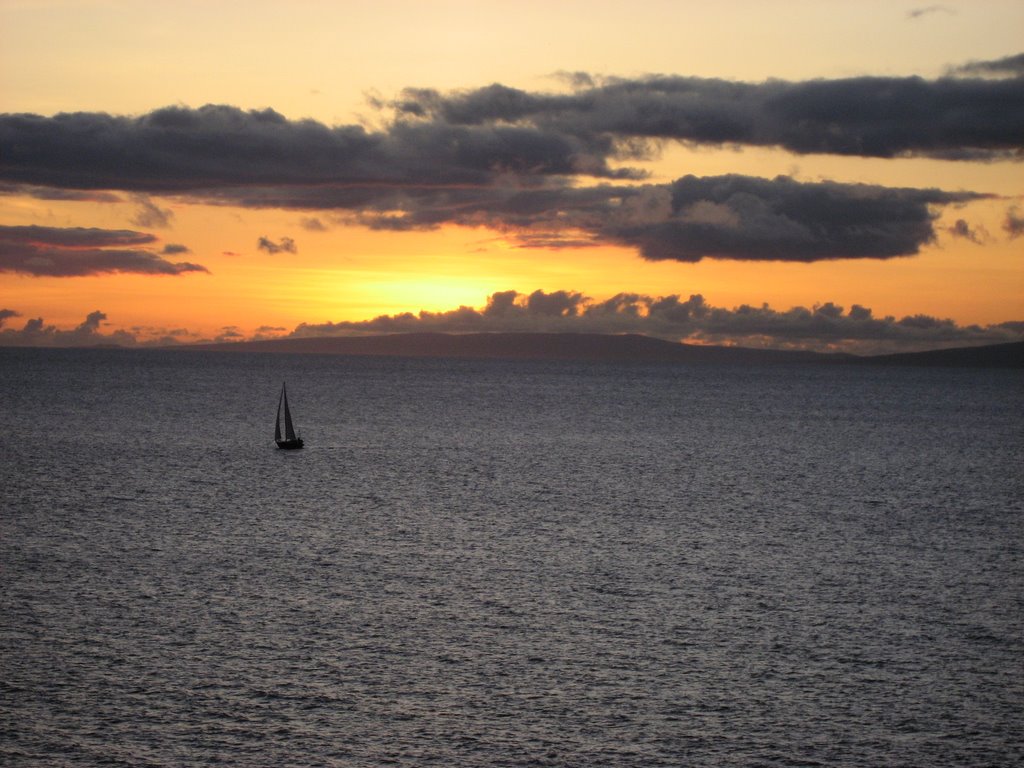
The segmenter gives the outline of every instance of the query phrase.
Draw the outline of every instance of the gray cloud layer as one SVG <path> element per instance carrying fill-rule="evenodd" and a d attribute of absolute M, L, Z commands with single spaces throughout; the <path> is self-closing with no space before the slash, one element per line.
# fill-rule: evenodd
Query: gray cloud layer
<path fill-rule="evenodd" d="M 68 189 L 115 189 L 157 193 L 241 186 L 304 184 L 482 184 L 493 180 L 496 174 L 626 176 L 636 173 L 610 169 L 608 162 L 643 150 L 633 139 L 669 139 L 695 143 L 778 146 L 797 153 L 817 152 L 878 157 L 917 155 L 949 158 L 1021 156 L 1024 143 L 1024 54 L 989 62 L 974 62 L 958 68 L 961 73 L 1012 73 L 1010 78 L 859 77 L 835 80 L 743 82 L 675 76 L 612 80 L 568 94 L 533 93 L 498 85 L 450 94 L 428 89 L 409 89 L 391 105 L 402 118 L 377 133 L 356 125 L 329 127 L 312 120 L 290 121 L 272 110 L 244 111 L 230 106 L 166 107 L 136 118 L 102 113 L 63 113 L 50 117 L 28 114 L 0 115 L 0 177 L 3 181 Z"/>
<path fill-rule="evenodd" d="M 0 226 L 0 272 L 14 272 L 33 276 L 64 277 L 82 276 L 113 272 L 173 275 L 195 271 L 207 272 L 206 267 L 188 262 L 171 262 L 145 247 L 156 242 L 154 235 L 128 230 L 110 230 L 94 228 L 58 228 L 35 226 Z M 178 253 L 183 246 L 168 246 L 168 253 Z"/>
<path fill-rule="evenodd" d="M 230 106 L 166 107 L 135 118 L 98 113 L 0 115 L 0 191 L 108 196 L 111 190 L 128 191 L 140 207 L 137 220 L 164 227 L 171 211 L 158 208 L 146 195 L 178 195 L 213 203 L 332 212 L 332 218 L 384 230 L 426 229 L 448 223 L 496 228 L 527 246 L 573 246 L 610 242 L 635 247 L 647 258 L 695 261 L 704 258 L 807 261 L 840 258 L 884 258 L 913 254 L 934 239 L 937 208 L 984 197 L 980 194 L 739 176 L 683 177 L 669 184 L 634 184 L 643 174 L 616 164 L 647 156 L 661 141 L 776 146 L 797 153 L 816 152 L 877 157 L 915 156 L 993 160 L 1024 157 L 1024 83 L 1019 56 L 962 66 L 962 74 L 1010 74 L 1014 77 L 878 78 L 748 83 L 685 76 L 596 82 L 586 74 L 572 76 L 577 90 L 566 94 L 533 93 L 498 85 L 457 93 L 410 89 L 389 106 L 396 117 L 381 130 L 289 120 L 272 110 L 244 111 Z M 259 248 L 289 251 L 288 245 L 262 238 Z M 324 226 L 318 218 L 306 217 L 304 226 L 313 231 Z M 581 187 L 584 176 L 600 183 Z"/>

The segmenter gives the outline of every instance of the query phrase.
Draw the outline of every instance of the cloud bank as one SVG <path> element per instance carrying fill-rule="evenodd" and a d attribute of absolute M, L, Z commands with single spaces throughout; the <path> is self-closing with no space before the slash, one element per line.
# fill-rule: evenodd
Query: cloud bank
<path fill-rule="evenodd" d="M 766 305 L 743 305 L 731 309 L 709 305 L 701 295 L 655 297 L 625 292 L 600 302 L 574 291 L 534 292 L 528 295 L 509 290 L 490 295 L 483 310 L 463 306 L 450 311 L 410 313 L 382 316 L 366 321 L 299 325 L 290 335 L 294 337 L 336 336 L 431 331 L 453 333 L 482 332 L 542 332 L 635 333 L 676 341 L 737 344 L 741 346 L 835 350 L 867 353 L 1024 340 L 1024 322 L 1011 322 L 982 327 L 977 325 L 960 326 L 951 320 L 922 315 L 875 317 L 871 309 L 854 303 L 848 310 L 831 302 L 813 306 L 776 310 Z"/>
<path fill-rule="evenodd" d="M 261 325 L 250 337 L 234 326 L 225 326 L 214 339 L 202 339 L 183 330 L 170 331 L 118 330 L 105 335 L 100 329 L 107 316 L 100 311 L 92 312 L 76 329 L 62 330 L 44 323 L 42 318 L 29 319 L 20 329 L 2 327 L 5 321 L 20 314 L 12 309 L 0 310 L 0 346 L 90 346 L 113 343 L 124 346 L 240 341 L 287 337 L 296 338 L 370 335 L 419 332 L 468 333 L 496 332 L 641 334 L 674 341 L 770 348 L 840 351 L 867 354 L 1024 340 L 1024 320 L 987 326 L 959 325 L 952 320 L 923 315 L 876 317 L 870 308 L 855 304 L 848 309 L 829 302 L 813 306 L 776 310 L 765 304 L 729 308 L 712 306 L 700 294 L 657 297 L 625 292 L 601 301 L 570 290 L 524 294 L 511 290 L 491 294 L 482 309 L 463 306 L 447 311 L 386 315 L 363 321 L 302 323 L 289 333 L 279 326 Z"/>
<path fill-rule="evenodd" d="M 100 330 L 101 325 L 107 318 L 106 314 L 98 310 L 88 314 L 84 321 L 74 329 L 64 330 L 45 324 L 42 318 L 29 319 L 21 330 L 0 327 L 0 345 L 7 346 L 73 347 L 78 346 L 94 346 L 100 344 L 116 344 L 129 346 L 137 343 L 133 334 L 120 330 L 104 335 Z"/>
<path fill-rule="evenodd" d="M 147 195 L 173 196 L 208 203 L 300 210 L 307 231 L 323 230 L 317 211 L 329 212 L 329 220 L 385 230 L 427 229 L 447 224 L 491 227 L 529 247 L 616 244 L 636 248 L 645 258 L 695 261 L 704 258 L 805 261 L 911 255 L 936 238 L 933 223 L 941 208 L 985 197 L 981 192 L 911 189 L 740 176 L 683 177 L 666 184 L 641 183 L 646 174 L 629 163 L 652 158 L 666 141 L 697 145 L 777 147 L 795 154 L 818 153 L 882 158 L 927 157 L 948 160 L 1018 161 L 1024 158 L 1024 54 L 987 62 L 970 62 L 937 79 L 880 77 L 750 83 L 680 76 L 599 79 L 581 72 L 567 78 L 574 88 L 568 93 L 529 92 L 497 84 L 467 91 L 407 90 L 390 102 L 376 101 L 386 120 L 381 128 L 291 120 L 270 109 L 245 111 L 232 106 L 168 107 L 133 117 L 96 113 L 0 114 L 0 192 L 95 197 L 124 191 L 138 206 L 136 221 L 149 227 L 168 226 L 172 212 L 152 204 Z M 258 247 L 269 252 L 289 251 L 294 241 L 262 239 Z"/>

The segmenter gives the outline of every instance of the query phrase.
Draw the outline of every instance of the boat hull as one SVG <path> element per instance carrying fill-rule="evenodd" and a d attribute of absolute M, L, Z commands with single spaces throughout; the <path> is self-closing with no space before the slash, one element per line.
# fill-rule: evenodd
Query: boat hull
<path fill-rule="evenodd" d="M 277 440 L 276 443 L 278 448 L 288 450 L 299 449 L 303 448 L 303 441 L 300 437 L 292 440 Z"/>

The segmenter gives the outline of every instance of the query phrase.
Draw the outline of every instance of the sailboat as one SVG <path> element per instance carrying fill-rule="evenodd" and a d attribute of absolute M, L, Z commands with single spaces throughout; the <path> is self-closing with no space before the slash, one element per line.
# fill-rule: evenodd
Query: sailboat
<path fill-rule="evenodd" d="M 283 383 L 278 405 L 276 421 L 275 422 L 275 441 L 279 449 L 299 449 L 303 448 L 303 442 L 302 438 L 296 435 L 288 403 L 285 384 Z M 281 422 L 282 404 L 284 415 L 284 439 L 282 439 Z"/>

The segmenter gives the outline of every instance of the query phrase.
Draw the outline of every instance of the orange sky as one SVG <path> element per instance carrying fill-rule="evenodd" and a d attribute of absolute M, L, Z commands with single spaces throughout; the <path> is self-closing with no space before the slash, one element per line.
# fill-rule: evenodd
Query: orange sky
<path fill-rule="evenodd" d="M 200 195 L 108 189 L 120 202 L 70 201 L 12 191 L 0 197 L 0 226 L 133 230 L 188 249 L 181 258 L 209 270 L 170 275 L 116 273 L 56 277 L 0 270 L 0 307 L 16 313 L 3 322 L 8 331 L 35 317 L 62 329 L 74 327 L 96 309 L 107 315 L 101 331 L 128 330 L 141 341 L 175 331 L 184 340 L 216 337 L 228 328 L 242 335 L 288 333 L 301 323 L 354 322 L 404 312 L 444 312 L 464 305 L 481 308 L 495 292 L 576 291 L 598 302 L 624 292 L 653 297 L 699 294 L 713 307 L 768 304 L 777 311 L 830 303 L 870 307 L 876 317 L 922 314 L 980 326 L 1024 319 L 1024 240 L 1013 238 L 1004 225 L 1024 194 L 1021 162 L 799 154 L 781 148 L 690 146 L 668 141 L 647 161 L 615 160 L 612 165 L 644 168 L 648 184 L 667 184 L 690 173 L 701 178 L 733 173 L 770 180 L 781 174 L 798 181 L 983 193 L 992 198 L 935 206 L 934 241 L 923 243 L 916 255 L 789 262 L 719 258 L 649 261 L 633 245 L 604 240 L 588 248 L 523 247 L 507 228 L 446 223 L 432 230 L 375 231 L 351 221 L 350 211 L 217 205 Z M 76 111 L 138 116 L 170 104 L 193 109 L 212 102 L 246 110 L 272 108 L 290 121 L 308 117 L 330 127 L 365 122 L 368 130 L 385 130 L 391 116 L 368 105 L 367 96 L 391 100 L 405 87 L 472 90 L 494 82 L 534 93 L 567 92 L 556 71 L 635 78 L 652 73 L 761 83 L 771 76 L 793 81 L 875 76 L 937 78 L 950 66 L 1017 55 L 1024 11 L 1019 1 L 929 4 L 880 2 L 703 2 L 558 3 L 383 2 L 369 8 L 326 2 L 234 4 L 7 0 L 0 4 L 0 112 L 48 115 Z M 260 238 L 293 240 L 295 252 L 259 249 Z M 161 220 L 145 216 L 146 205 L 164 213 Z M 952 229 L 960 219 L 972 237 Z M 575 185 L 608 183 L 580 177 Z"/>

